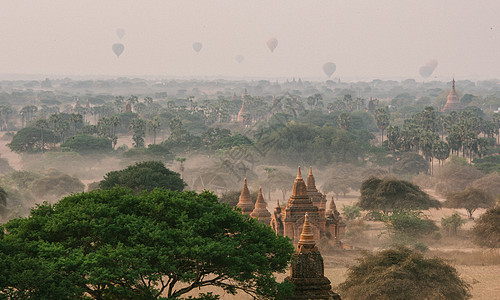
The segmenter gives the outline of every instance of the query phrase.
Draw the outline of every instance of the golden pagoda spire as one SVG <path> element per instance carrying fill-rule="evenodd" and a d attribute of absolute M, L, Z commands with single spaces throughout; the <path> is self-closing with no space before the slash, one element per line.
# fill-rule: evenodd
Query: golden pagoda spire
<path fill-rule="evenodd" d="M 310 225 L 308 213 L 306 213 L 302 231 L 298 244 L 299 246 L 304 245 L 315 245 L 314 236 L 311 225 Z"/>

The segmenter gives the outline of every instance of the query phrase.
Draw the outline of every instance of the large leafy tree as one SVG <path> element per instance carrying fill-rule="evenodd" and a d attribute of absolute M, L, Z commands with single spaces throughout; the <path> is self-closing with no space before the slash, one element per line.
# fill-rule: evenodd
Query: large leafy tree
<path fill-rule="evenodd" d="M 40 129 L 32 127 L 27 127 L 20 130 L 14 135 L 10 144 L 8 144 L 9 148 L 13 151 L 17 153 L 33 153 L 40 152 L 44 151 L 47 147 L 47 143 L 55 143 L 59 140 L 57 136 L 51 131 L 47 129 Z"/>
<path fill-rule="evenodd" d="M 404 247 L 386 250 L 373 254 L 367 254 L 358 259 L 358 264 L 349 268 L 346 281 L 340 284 L 339 290 L 345 299 L 456 299 L 471 299 L 470 287 L 459 275 L 455 268 L 440 258 L 433 258 L 427 259 L 421 254 Z"/>
<path fill-rule="evenodd" d="M 64 198 L 54 205 L 45 204 L 33 209 L 29 218 L 11 220 L 5 225 L 6 233 L 2 230 L 0 236 L 0 291 L 11 298 L 56 299 L 79 299 L 89 297 L 95 299 L 171 299 L 180 297 L 194 289 L 216 285 L 231 294 L 241 291 L 260 298 L 276 298 L 290 296 L 290 285 L 277 283 L 273 274 L 277 272 L 284 272 L 294 248 L 286 237 L 277 236 L 271 228 L 232 209 L 228 206 L 219 204 L 216 196 L 210 193 L 181 192 L 158 189 L 150 193 L 143 193 L 137 196 L 130 190 L 113 189 L 109 190 L 97 190 Z"/>
<path fill-rule="evenodd" d="M 407 181 L 390 178 L 382 179 L 375 177 L 370 177 L 370 178 L 362 182 L 360 191 L 361 193 L 360 200 L 357 206 L 359 206 L 366 210 L 380 210 L 387 212 L 402 210 L 419 210 L 433 208 L 440 208 L 440 202 L 437 200 L 432 198 L 417 186 Z"/>
<path fill-rule="evenodd" d="M 110 139 L 102 137 L 96 137 L 89 135 L 77 135 L 67 139 L 60 147 L 65 147 L 70 149 L 75 152 L 82 154 L 99 153 L 104 153 L 112 151 L 112 142 Z"/>
<path fill-rule="evenodd" d="M 130 188 L 137 192 L 144 190 L 151 191 L 156 188 L 162 188 L 179 191 L 183 190 L 186 184 L 181 178 L 178 173 L 172 171 L 166 168 L 162 162 L 158 161 L 148 161 L 137 163 L 122 170 L 109 172 L 105 176 L 98 186 L 102 189 L 109 189 L 118 185 L 119 186 Z"/>
<path fill-rule="evenodd" d="M 454 192 L 447 194 L 446 200 L 443 204 L 444 206 L 452 208 L 462 208 L 466 209 L 470 219 L 473 219 L 473 212 L 479 208 L 488 208 L 492 207 L 495 203 L 494 198 L 486 192 L 482 190 L 470 187 L 462 191 Z"/>

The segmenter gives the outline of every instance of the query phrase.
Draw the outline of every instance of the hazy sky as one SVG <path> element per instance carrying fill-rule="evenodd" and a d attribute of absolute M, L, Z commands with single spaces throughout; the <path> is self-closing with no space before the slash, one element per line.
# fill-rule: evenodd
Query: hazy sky
<path fill-rule="evenodd" d="M 310 0 L 306 1 L 244 0 L 174 0 L 133 0 L 0 0 L 0 74 L 85 75 L 157 75 L 174 77 L 193 76 L 256 77 L 269 78 L 298 77 L 322 80 L 326 78 L 322 70 L 322 64 L 330 60 L 338 67 L 332 77 L 345 79 L 404 78 L 420 79 L 418 69 L 430 59 L 436 59 L 439 63 L 432 77 L 448 81 L 454 74 L 457 79 L 500 78 L 500 0 L 494 0 L 417 0 L 413 1 L 393 0 Z M 125 44 L 125 51 L 118 59 L 111 50 L 111 45 L 118 42 Z M 276 37 L 279 43 L 273 54 L 267 48 L 266 39 Z M 197 54 L 192 48 L 193 42 L 201 42 L 204 48 Z M 115 32 L 118 27 L 126 30 L 125 36 L 120 40 Z M 239 54 L 245 57 L 239 65 L 234 58 Z"/>

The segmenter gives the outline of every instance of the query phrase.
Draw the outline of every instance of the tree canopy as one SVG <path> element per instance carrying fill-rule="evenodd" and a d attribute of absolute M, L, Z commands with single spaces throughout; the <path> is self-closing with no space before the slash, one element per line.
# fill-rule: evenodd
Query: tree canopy
<path fill-rule="evenodd" d="M 370 177 L 361 184 L 359 206 L 366 210 L 381 210 L 385 212 L 400 210 L 423 210 L 431 208 L 440 208 L 442 204 L 437 200 L 432 198 L 417 186 L 407 181 L 390 178 L 382 179 L 375 177 Z"/>
<path fill-rule="evenodd" d="M 181 192 L 157 189 L 150 193 L 135 194 L 130 190 L 116 188 L 109 190 L 100 190 L 68 196 L 53 205 L 45 203 L 32 210 L 30 217 L 10 220 L 0 232 L 0 292 L 10 298 L 57 299 L 73 299 L 89 297 L 93 299 L 156 299 L 177 298 L 194 289 L 206 286 L 217 286 L 232 294 L 242 291 L 256 297 L 277 298 L 288 296 L 292 288 L 286 284 L 277 284 L 273 273 L 284 272 L 294 250 L 288 239 L 275 234 L 271 228 L 224 205 L 219 204 L 216 196 L 210 193 Z"/>
<path fill-rule="evenodd" d="M 474 188 L 470 187 L 462 191 L 447 194 L 446 200 L 443 205 L 450 208 L 465 208 L 471 220 L 472 216 L 475 210 L 479 208 L 488 208 L 492 207 L 495 203 L 495 199 L 485 192 L 481 190 Z"/>
<path fill-rule="evenodd" d="M 455 268 L 440 258 L 433 258 L 427 259 L 421 254 L 404 247 L 399 247 L 372 254 L 366 254 L 358 260 L 358 264 L 349 268 L 346 281 L 339 285 L 339 290 L 344 299 L 458 299 L 470 299 L 470 287 L 459 275 Z"/>
<path fill-rule="evenodd" d="M 77 135 L 72 137 L 65 140 L 61 147 L 65 147 L 70 149 L 75 152 L 82 154 L 93 153 L 104 153 L 112 151 L 112 141 L 106 138 L 102 137 L 96 137 L 89 135 Z"/>
<path fill-rule="evenodd" d="M 472 233 L 476 242 L 481 246 L 492 248 L 500 248 L 500 206 L 497 205 L 496 207 L 489 209 L 483 214 L 479 218 L 473 228 Z"/>
<path fill-rule="evenodd" d="M 14 135 L 10 144 L 8 144 L 9 148 L 13 151 L 17 153 L 30 153 L 41 152 L 47 149 L 48 143 L 55 143 L 59 141 L 59 138 L 51 131 L 47 129 L 41 128 L 27 127 L 20 130 Z"/>
<path fill-rule="evenodd" d="M 140 162 L 118 171 L 108 172 L 98 186 L 102 189 L 109 189 L 118 186 L 130 188 L 137 192 L 144 190 L 151 191 L 156 188 L 163 188 L 178 191 L 183 190 L 186 184 L 180 177 L 178 173 L 172 171 L 166 168 L 162 162 L 158 161 L 148 161 L 144 162 Z"/>

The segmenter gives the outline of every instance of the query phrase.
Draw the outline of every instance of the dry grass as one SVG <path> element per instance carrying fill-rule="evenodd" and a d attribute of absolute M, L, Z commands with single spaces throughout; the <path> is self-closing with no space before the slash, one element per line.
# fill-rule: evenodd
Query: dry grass
<path fill-rule="evenodd" d="M 431 257 L 440 257 L 450 261 L 451 262 L 456 265 L 467 266 L 500 266 L 500 249 L 477 250 L 471 251 L 465 251 L 457 250 L 445 251 L 437 249 L 426 252 L 426 256 Z"/>

